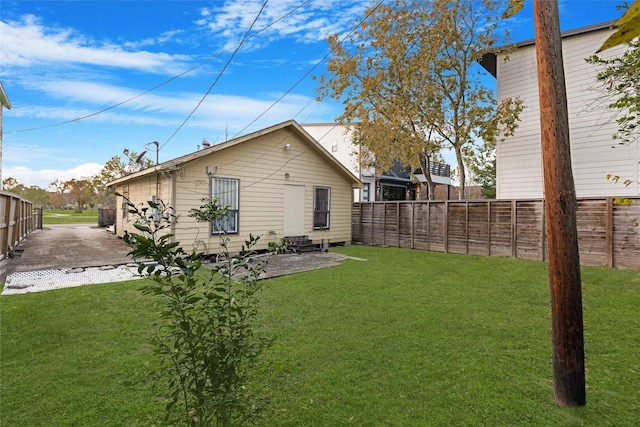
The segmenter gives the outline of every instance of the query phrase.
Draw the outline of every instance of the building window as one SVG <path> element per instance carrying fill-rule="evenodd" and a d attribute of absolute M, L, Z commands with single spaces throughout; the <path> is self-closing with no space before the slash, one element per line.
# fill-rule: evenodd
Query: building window
<path fill-rule="evenodd" d="M 330 187 L 314 187 L 314 229 L 328 229 L 330 224 L 329 220 L 330 218 Z"/>
<path fill-rule="evenodd" d="M 339 141 L 335 140 L 333 141 L 332 142 L 332 152 L 337 152 L 338 150 L 338 142 Z"/>
<path fill-rule="evenodd" d="M 364 183 L 364 186 L 362 190 L 362 201 L 370 201 L 370 183 Z"/>
<path fill-rule="evenodd" d="M 239 180 L 230 178 L 211 178 L 211 197 L 217 200 L 219 206 L 224 207 L 228 206 L 230 210 L 229 215 L 212 223 L 212 234 L 233 233 L 238 233 L 239 207 Z"/>

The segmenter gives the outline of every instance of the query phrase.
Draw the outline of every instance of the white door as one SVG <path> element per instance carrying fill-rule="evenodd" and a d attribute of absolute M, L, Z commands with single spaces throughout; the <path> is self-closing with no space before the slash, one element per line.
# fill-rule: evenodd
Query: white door
<path fill-rule="evenodd" d="M 288 237 L 293 236 L 299 236 L 304 235 L 304 218 L 305 196 L 305 186 L 293 185 L 284 185 L 284 235 Z"/>

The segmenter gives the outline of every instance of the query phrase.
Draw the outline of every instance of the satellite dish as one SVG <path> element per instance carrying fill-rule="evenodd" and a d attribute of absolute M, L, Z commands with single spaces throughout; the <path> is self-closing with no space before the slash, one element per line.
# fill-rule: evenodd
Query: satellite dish
<path fill-rule="evenodd" d="M 140 165 L 142 165 L 142 160 L 144 157 L 146 153 L 146 150 L 145 150 L 138 156 L 135 162 Z"/>

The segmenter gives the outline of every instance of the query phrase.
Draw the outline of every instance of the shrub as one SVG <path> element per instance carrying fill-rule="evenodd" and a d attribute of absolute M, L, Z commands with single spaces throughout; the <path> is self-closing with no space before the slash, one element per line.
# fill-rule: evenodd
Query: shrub
<path fill-rule="evenodd" d="M 269 340 L 255 333 L 258 300 L 257 294 L 262 286 L 258 276 L 264 271 L 268 260 L 255 261 L 252 248 L 260 238 L 250 235 L 237 256 L 229 256 L 226 239 L 222 237 L 224 260 L 209 271 L 202 271 L 202 253 L 186 253 L 178 242 L 172 242 L 171 226 L 177 219 L 174 210 L 161 201 L 149 202 L 147 207 L 138 207 L 127 201 L 129 211 L 133 216 L 137 233 L 125 233 L 124 239 L 132 248 L 131 254 L 134 258 L 154 261 L 140 264 L 138 271 L 151 279 L 141 291 L 159 298 L 160 309 L 157 333 L 153 340 L 156 349 L 163 357 L 164 363 L 159 373 L 165 376 L 167 385 L 167 402 L 164 421 L 169 425 L 203 426 L 217 425 L 222 426 L 245 425 L 255 416 L 257 409 L 256 398 L 246 386 L 247 377 Z M 213 200 L 200 207 L 198 220 L 212 220 L 226 212 Z"/>

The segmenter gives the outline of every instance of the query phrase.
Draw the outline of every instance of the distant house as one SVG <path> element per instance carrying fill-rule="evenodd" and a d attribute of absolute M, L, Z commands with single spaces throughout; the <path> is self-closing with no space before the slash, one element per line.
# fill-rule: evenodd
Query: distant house
<path fill-rule="evenodd" d="M 608 196 L 630 196 L 640 194 L 639 175 L 640 148 L 637 140 L 630 145 L 618 146 L 611 138 L 616 131 L 615 112 L 607 108 L 607 104 L 597 99 L 602 92 L 596 79 L 598 68 L 585 62 L 585 58 L 593 55 L 613 31 L 611 21 L 562 33 L 564 65 L 568 102 L 572 165 L 577 197 Z M 507 62 L 504 54 L 487 54 L 481 63 L 497 80 L 497 95 L 499 100 L 509 97 L 521 97 L 526 107 L 521 116 L 521 121 L 515 135 L 497 146 L 497 199 L 543 198 L 543 168 L 541 156 L 537 70 L 534 40 L 517 43 L 515 51 L 509 52 Z M 601 52 L 602 57 L 611 58 L 624 52 L 624 45 Z M 634 181 L 627 187 L 607 179 L 607 173 Z"/>
<path fill-rule="evenodd" d="M 361 165 L 360 157 L 361 147 L 352 141 L 352 132 L 349 125 L 333 123 L 320 123 L 316 124 L 303 124 L 302 127 L 347 168 L 362 181 L 363 187 L 354 191 L 354 201 L 408 200 L 422 200 L 428 198 L 425 175 L 421 169 L 413 170 L 398 163 L 393 166 L 390 171 L 381 171 Z M 436 163 L 430 165 L 432 179 L 437 184 L 447 187 L 447 195 L 451 184 L 449 165 Z"/>
<path fill-rule="evenodd" d="M 250 233 L 262 236 L 256 249 L 267 249 L 270 242 L 279 242 L 281 238 L 306 236 L 315 244 L 348 244 L 351 240 L 351 208 L 353 200 L 353 189 L 361 186 L 360 181 L 320 145 L 295 121 L 288 121 L 154 166 L 113 181 L 108 185 L 137 204 L 159 198 L 175 208 L 180 220 L 173 227 L 174 239 L 187 248 L 193 247 L 207 254 L 220 253 L 220 234 L 231 240 L 228 245 L 230 252 L 237 252 Z M 190 209 L 200 207 L 202 198 L 218 198 L 220 204 L 231 207 L 231 214 L 218 224 L 199 223 L 187 216 Z M 133 231 L 132 219 L 123 207 L 123 197 L 118 197 L 116 231 L 120 237 L 127 231 Z"/>
<path fill-rule="evenodd" d="M 0 177 L 2 177 L 2 141 L 3 129 L 2 124 L 3 120 L 2 116 L 2 112 L 4 108 L 11 109 L 11 105 L 8 98 L 1 81 L 0 83 Z M 0 191 L 3 188 L 2 183 L 2 178 L 0 178 Z"/>

